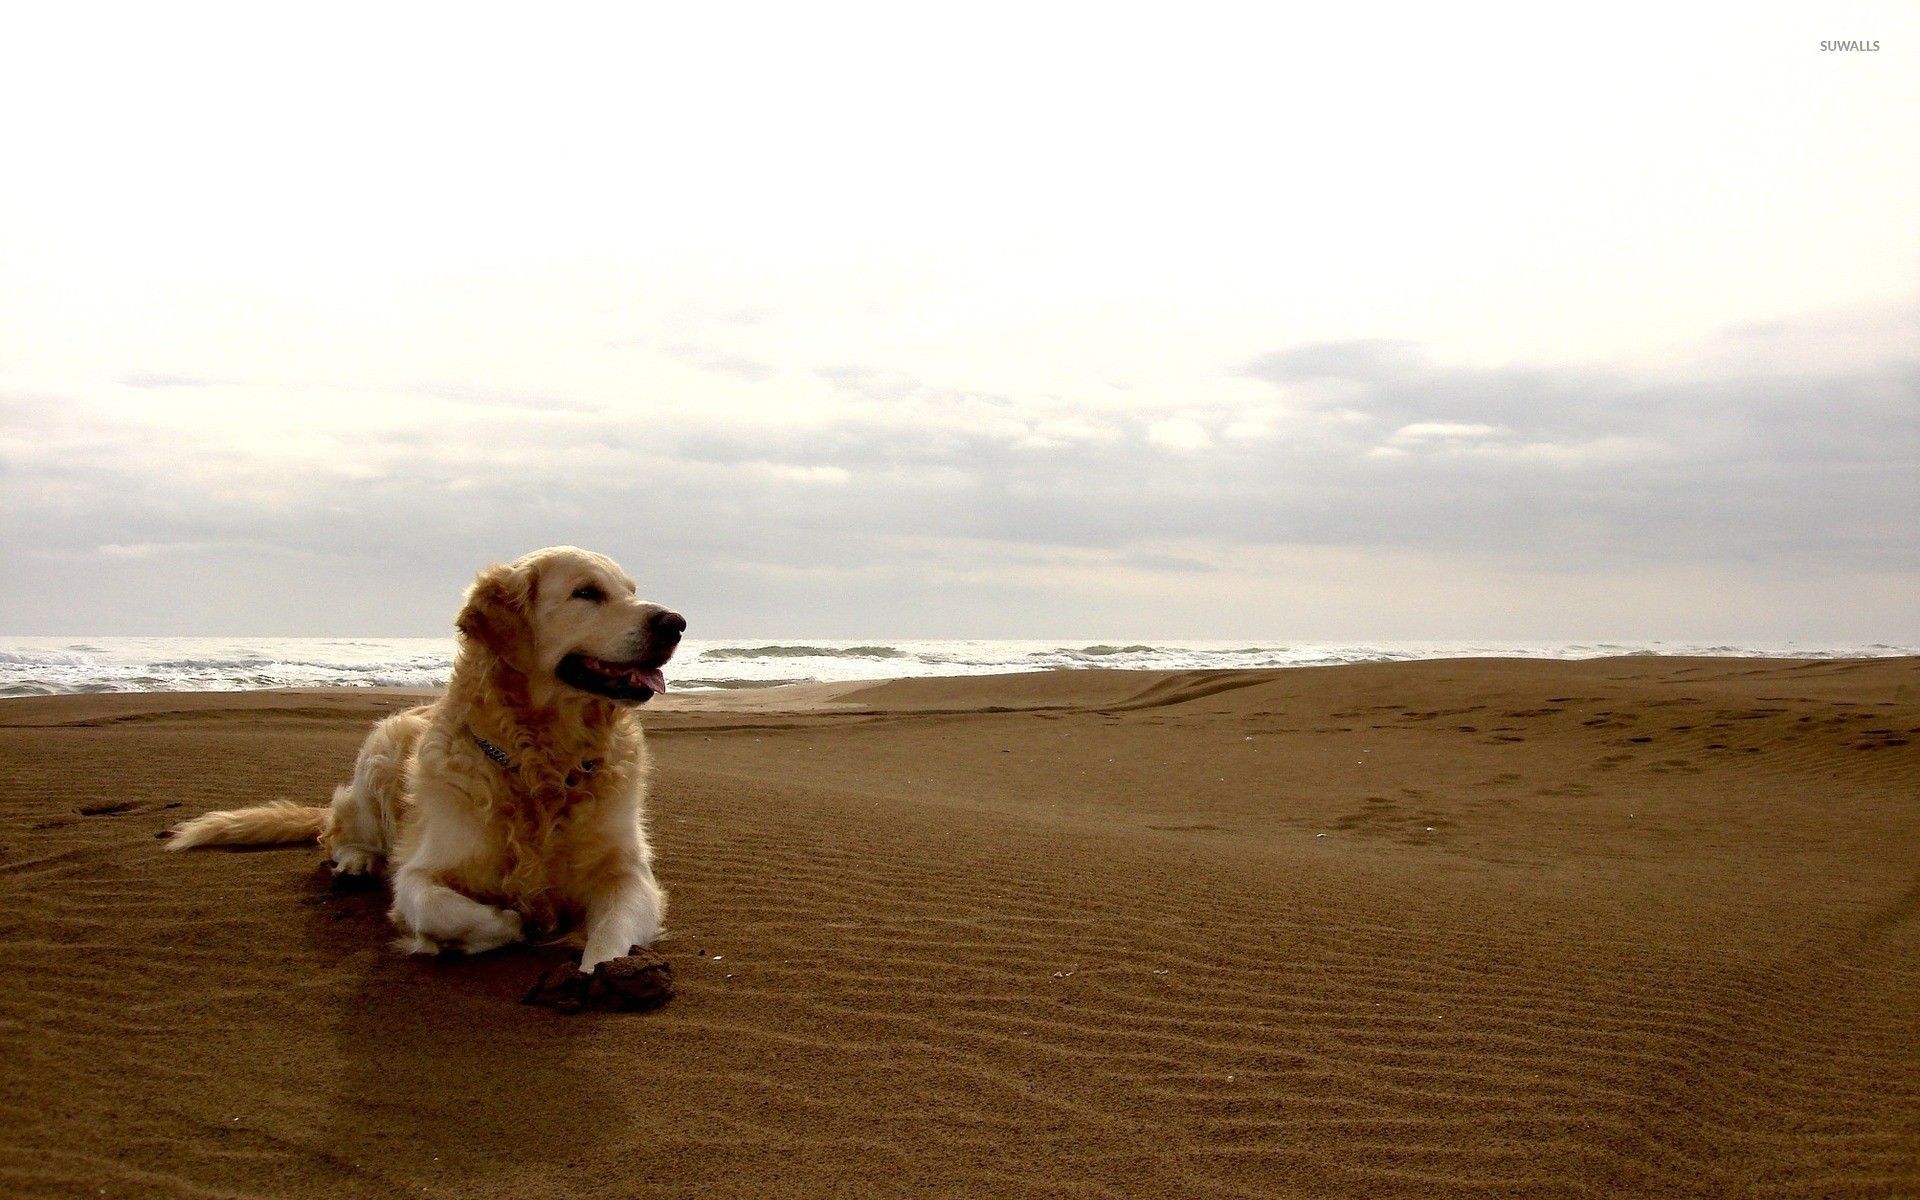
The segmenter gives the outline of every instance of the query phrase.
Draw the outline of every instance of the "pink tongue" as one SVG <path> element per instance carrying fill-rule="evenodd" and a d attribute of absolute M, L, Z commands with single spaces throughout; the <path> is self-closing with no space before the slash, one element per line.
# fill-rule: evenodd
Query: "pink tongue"
<path fill-rule="evenodd" d="M 656 668 L 638 670 L 635 674 L 641 683 L 655 693 L 664 693 L 667 688 L 662 671 Z"/>

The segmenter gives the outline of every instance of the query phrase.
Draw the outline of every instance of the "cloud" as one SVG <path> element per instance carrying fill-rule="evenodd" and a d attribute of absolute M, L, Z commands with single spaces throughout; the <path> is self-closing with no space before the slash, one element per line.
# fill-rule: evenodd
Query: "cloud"
<path fill-rule="evenodd" d="M 1440 362 L 1398 342 L 1340 342 L 1274 351 L 1272 387 L 1206 404 L 1187 398 L 1096 412 L 1049 393 L 1024 397 L 853 368 L 827 368 L 830 386 L 885 392 L 792 420 L 755 420 L 724 412 L 664 419 L 644 405 L 547 405 L 540 393 L 431 387 L 349 407 L 316 393 L 272 405 L 247 394 L 205 405 L 126 407 L 110 400 L 0 395 L 0 550 L 9 563 L 90 562 L 126 590 L 12 588 L 1 627 L 76 631 L 73 603 L 97 603 L 96 631 L 163 594 L 206 621 L 271 610 L 323 633 L 392 629 L 374 618 L 396 609 L 438 629 L 446 595 L 479 564 L 553 541 L 605 546 L 672 597 L 759 629 L 796 628 L 778 591 L 725 585 L 750 567 L 809 581 L 797 595 L 847 628 L 935 614 L 1009 613 L 1009 595 L 1038 612 L 1093 602 L 1100 570 L 1132 571 L 1177 595 L 1239 613 L 1267 611 L 1246 564 L 1313 552 L 1390 562 L 1415 553 L 1468 570 L 1527 571 L 1533 579 L 1710 567 L 1784 581 L 1920 571 L 1920 340 L 1888 335 L 1830 359 L 1828 334 L 1774 328 L 1768 367 L 1758 372 L 1713 344 L 1694 359 L 1639 369 L 1544 365 L 1481 367 Z M 1287 381 L 1332 369 L 1348 373 L 1336 404 Z M 328 562 L 324 580 L 300 585 L 265 547 L 291 562 Z M 1010 614 L 1000 633 L 1026 632 Z"/>
<path fill-rule="evenodd" d="M 171 544 L 149 543 L 123 544 L 109 543 L 95 547 L 98 554 L 110 558 L 148 558 L 167 551 L 181 548 L 183 544 L 177 543 Z"/>
<path fill-rule="evenodd" d="M 1201 424 L 1187 417 L 1173 417 L 1155 422 L 1148 427 L 1146 435 L 1147 441 L 1157 446 L 1172 450 L 1185 452 L 1207 449 L 1213 445 L 1212 437 Z"/>
<path fill-rule="evenodd" d="M 1123 565 L 1144 571 L 1174 573 L 1203 574 L 1218 571 L 1217 564 L 1197 558 L 1168 554 L 1136 552 L 1122 555 L 1118 561 Z"/>
<path fill-rule="evenodd" d="M 119 381 L 122 386 L 136 389 L 151 390 L 219 387 L 231 383 L 229 380 L 174 374 L 137 372 L 122 377 Z"/>
<path fill-rule="evenodd" d="M 1030 448 L 1055 448 L 1078 442 L 1100 442 L 1109 441 L 1119 436 L 1118 431 L 1109 425 L 1079 416 L 1043 418 L 1032 423 L 1027 432 L 1018 439 L 1018 444 Z"/>
<path fill-rule="evenodd" d="M 438 381 L 419 388 L 420 395 L 437 398 L 461 406 L 485 409 L 515 410 L 524 415 L 591 414 L 605 411 L 605 405 L 557 395 L 550 391 L 522 390 L 487 386 L 455 381 Z"/>
<path fill-rule="evenodd" d="M 1409 442 L 1446 441 L 1487 438 L 1499 434 L 1502 430 L 1492 425 L 1455 422 L 1418 422 L 1403 426 L 1391 435 L 1391 440 L 1402 443 Z"/>
<path fill-rule="evenodd" d="M 764 469 L 770 476 L 781 481 L 820 485 L 844 485 L 853 477 L 845 468 L 827 465 L 801 465 L 781 463 L 757 463 L 752 465 Z"/>
<path fill-rule="evenodd" d="M 1410 342 L 1388 339 L 1357 339 L 1316 343 L 1274 351 L 1257 358 L 1246 366 L 1245 374 L 1281 384 L 1320 380 L 1342 380 L 1372 383 L 1395 378 L 1418 368 L 1419 348 Z"/>
<path fill-rule="evenodd" d="M 752 382 L 764 381 L 778 373 L 779 368 L 773 364 L 739 353 L 695 345 L 677 345 L 664 349 L 669 356 L 701 370 Z"/>

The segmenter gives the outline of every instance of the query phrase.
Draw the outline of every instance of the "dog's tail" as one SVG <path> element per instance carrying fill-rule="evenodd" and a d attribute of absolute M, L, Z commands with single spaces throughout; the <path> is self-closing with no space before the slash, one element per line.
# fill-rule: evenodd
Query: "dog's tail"
<path fill-rule="evenodd" d="M 262 845 L 303 842 L 320 838 L 326 831 L 331 815 L 330 808 L 304 806 L 282 800 L 238 810 L 210 812 L 174 827 L 165 849 L 177 851 L 210 845 Z"/>

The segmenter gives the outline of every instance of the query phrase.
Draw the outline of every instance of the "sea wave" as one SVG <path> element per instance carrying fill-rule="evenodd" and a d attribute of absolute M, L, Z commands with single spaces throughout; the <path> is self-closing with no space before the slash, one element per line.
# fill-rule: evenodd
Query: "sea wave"
<path fill-rule="evenodd" d="M 897 659 L 909 657 L 909 652 L 894 647 L 882 645 L 866 645 L 843 647 L 819 645 L 792 644 L 713 648 L 700 651 L 700 658 L 711 660 L 727 660 L 769 658 L 806 658 L 815 657 Z"/>
<path fill-rule="evenodd" d="M 1827 658 L 1916 654 L 1920 647 L 1887 644 L 1750 646 L 1662 642 L 1430 642 L 1328 643 L 1225 641 L 1216 642 L 919 640 L 873 641 L 690 640 L 666 671 L 673 692 L 742 689 L 803 682 L 845 682 L 890 678 L 1105 669 L 1174 670 L 1303 667 L 1450 657 L 1587 658 L 1633 654 Z M 451 639 L 95 638 L 0 638 L 0 697 L 103 692 L 210 691 L 321 687 L 394 687 L 436 689 L 447 685 L 456 649 Z"/>
<path fill-rule="evenodd" d="M 83 666 L 92 664 L 93 660 L 88 655 L 66 651 L 48 651 L 44 652 L 0 650 L 0 667 L 13 665 L 56 666 Z"/>

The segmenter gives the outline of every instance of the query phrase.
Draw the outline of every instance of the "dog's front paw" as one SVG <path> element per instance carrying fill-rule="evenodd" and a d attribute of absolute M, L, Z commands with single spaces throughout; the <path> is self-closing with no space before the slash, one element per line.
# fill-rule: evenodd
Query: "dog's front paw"
<path fill-rule="evenodd" d="M 523 917 L 516 911 L 488 907 L 474 922 L 458 941 L 458 948 L 468 954 L 483 953 L 524 939 Z"/>
<path fill-rule="evenodd" d="M 332 852 L 333 873 L 338 876 L 367 874 L 373 870 L 377 863 L 377 856 L 366 850 L 353 847 L 338 847 Z"/>

